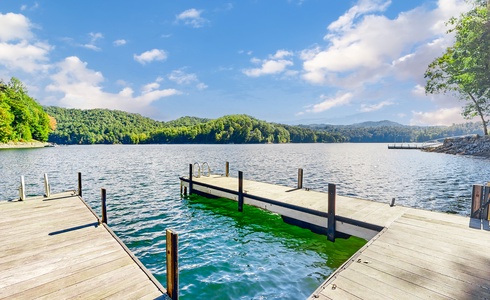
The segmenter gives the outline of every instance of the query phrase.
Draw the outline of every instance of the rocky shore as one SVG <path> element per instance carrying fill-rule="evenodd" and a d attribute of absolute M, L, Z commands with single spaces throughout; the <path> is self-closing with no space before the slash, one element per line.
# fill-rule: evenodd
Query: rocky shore
<path fill-rule="evenodd" d="M 30 142 L 11 142 L 3 144 L 0 143 L 0 149 L 8 149 L 27 148 L 40 148 L 45 147 L 50 145 L 50 143 L 41 142 L 37 141 L 32 141 Z"/>
<path fill-rule="evenodd" d="M 484 136 L 474 135 L 476 136 L 471 136 L 455 138 L 449 138 L 445 139 L 443 144 L 439 146 L 424 149 L 423 151 L 430 152 L 445 153 L 449 154 L 462 155 L 470 155 L 490 157 L 490 136 Z"/>

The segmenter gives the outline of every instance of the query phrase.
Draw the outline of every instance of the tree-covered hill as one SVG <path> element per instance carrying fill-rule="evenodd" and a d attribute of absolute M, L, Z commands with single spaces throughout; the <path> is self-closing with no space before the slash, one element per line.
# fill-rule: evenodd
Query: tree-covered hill
<path fill-rule="evenodd" d="M 309 128 L 322 131 L 323 130 L 332 133 L 336 133 L 346 138 L 345 142 L 384 142 L 388 143 L 415 142 L 423 142 L 448 137 L 472 134 L 483 134 L 480 123 L 471 123 L 455 124 L 451 126 L 409 126 L 400 124 L 393 122 L 388 124 L 385 120 L 380 122 L 372 122 L 350 125 L 301 125 L 301 127 Z"/>
<path fill-rule="evenodd" d="M 61 144 L 113 144 L 117 143 L 128 144 L 151 143 L 163 144 L 174 143 L 282 143 L 340 142 L 344 140 L 340 134 L 332 134 L 327 131 L 318 131 L 311 129 L 265 122 L 246 115 L 232 115 L 212 120 L 192 117 L 185 117 L 169 122 L 159 122 L 136 114 L 104 109 L 83 110 L 54 107 L 46 107 L 45 110 L 56 119 L 57 123 L 56 129 L 51 134 L 49 138 L 50 142 Z"/>
<path fill-rule="evenodd" d="M 6 143 L 10 141 L 30 141 L 33 139 L 44 142 L 48 140 L 48 136 L 51 129 L 49 116 L 37 102 L 27 94 L 27 89 L 17 78 L 13 78 L 7 83 L 0 80 L 0 143 Z"/>

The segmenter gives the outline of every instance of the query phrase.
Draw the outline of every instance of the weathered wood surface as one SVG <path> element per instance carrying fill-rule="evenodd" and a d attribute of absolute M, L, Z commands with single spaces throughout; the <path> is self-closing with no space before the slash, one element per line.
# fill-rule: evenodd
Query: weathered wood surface
<path fill-rule="evenodd" d="M 52 194 L 50 198 L 39 197 L 20 202 L 0 202 L 0 299 L 67 299 L 71 298 L 88 299 L 167 299 L 165 290 L 146 269 L 135 262 L 134 258 L 126 251 L 104 226 L 98 224 L 98 220 L 86 206 L 79 197 L 71 193 Z"/>
<path fill-rule="evenodd" d="M 460 216 L 398 206 L 390 207 L 386 198 L 386 203 L 337 196 L 336 213 L 341 216 L 381 226 L 385 228 L 371 240 L 311 295 L 309 299 L 490 299 L 490 231 L 470 228 L 470 219 Z M 321 211 L 327 212 L 327 194 L 313 191 L 296 190 L 286 187 L 244 180 L 244 192 L 275 200 Z M 193 179 L 195 183 L 201 182 L 218 187 L 237 191 L 238 183 L 236 178 L 212 176 Z M 217 192 L 207 188 L 210 195 Z"/>

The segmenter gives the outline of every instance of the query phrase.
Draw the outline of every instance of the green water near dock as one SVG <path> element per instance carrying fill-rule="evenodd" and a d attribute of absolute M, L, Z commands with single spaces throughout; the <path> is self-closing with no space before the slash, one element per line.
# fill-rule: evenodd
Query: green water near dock
<path fill-rule="evenodd" d="M 365 244 L 365 240 L 354 237 L 346 239 L 337 239 L 334 243 L 327 241 L 326 237 L 284 222 L 280 216 L 245 204 L 243 213 L 237 212 L 237 202 L 225 199 L 210 199 L 193 195 L 185 200 L 195 219 L 202 223 L 201 228 L 184 231 L 180 238 L 185 241 L 187 235 L 201 236 L 192 240 L 199 253 L 186 253 L 186 244 L 182 245 L 181 264 L 187 266 L 180 270 L 183 298 L 190 299 L 197 294 L 204 299 L 304 299 L 318 287 L 319 283 L 325 280 L 331 272 L 337 268 Z"/>

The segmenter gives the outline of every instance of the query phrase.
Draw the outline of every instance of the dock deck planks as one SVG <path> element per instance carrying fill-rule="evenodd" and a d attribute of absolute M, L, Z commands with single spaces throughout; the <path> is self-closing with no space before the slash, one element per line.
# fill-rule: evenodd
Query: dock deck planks
<path fill-rule="evenodd" d="M 168 299 L 166 291 L 161 285 L 119 242 L 104 225 L 99 225 L 98 220 L 77 195 L 68 192 L 53 195 L 49 198 L 36 197 L 24 201 L 0 202 L 0 299 L 68 299 L 72 298 L 87 299 Z"/>
<path fill-rule="evenodd" d="M 368 243 L 355 254 L 352 258 L 339 268 L 311 295 L 309 299 L 476 299 L 490 299 L 490 231 L 471 228 L 469 218 L 456 215 L 398 206 L 390 207 L 387 203 L 337 196 L 336 215 L 384 227 L 375 237 L 368 237 Z M 244 180 L 243 185 L 244 193 L 323 212 L 327 212 L 327 193 L 301 190 L 270 184 Z M 193 178 L 194 189 L 204 194 L 237 200 L 236 195 L 222 190 L 238 191 L 238 178 L 215 176 L 203 177 Z M 182 184 L 188 187 L 188 179 L 181 177 Z M 262 205 L 248 200 L 248 204 L 264 207 Z M 366 234 L 359 230 L 357 237 Z M 338 220 L 336 227 L 341 227 Z"/>

